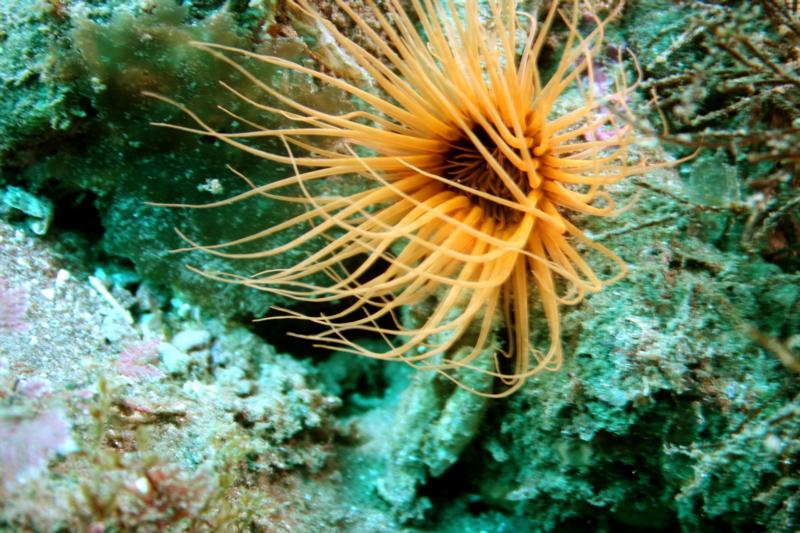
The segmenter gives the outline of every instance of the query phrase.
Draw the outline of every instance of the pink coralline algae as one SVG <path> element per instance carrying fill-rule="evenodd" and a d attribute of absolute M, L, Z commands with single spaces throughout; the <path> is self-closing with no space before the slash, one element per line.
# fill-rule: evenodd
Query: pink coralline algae
<path fill-rule="evenodd" d="M 142 379 L 154 379 L 163 377 L 164 373 L 149 362 L 157 358 L 159 351 L 159 347 L 161 343 L 160 339 L 151 339 L 146 341 L 140 342 L 127 347 L 120 355 L 116 365 L 117 371 L 122 375 L 135 380 Z"/>
<path fill-rule="evenodd" d="M 0 418 L 0 488 L 0 492 L 10 490 L 16 485 L 35 478 L 57 452 L 67 452 L 72 444 L 70 432 L 70 424 L 60 412 L 53 410 L 42 412 L 42 413 L 31 419 Z"/>
<path fill-rule="evenodd" d="M 24 288 L 10 288 L 7 280 L 0 277 L 0 334 L 11 334 L 25 329 L 29 326 L 24 317 L 28 307 L 27 292 Z"/>

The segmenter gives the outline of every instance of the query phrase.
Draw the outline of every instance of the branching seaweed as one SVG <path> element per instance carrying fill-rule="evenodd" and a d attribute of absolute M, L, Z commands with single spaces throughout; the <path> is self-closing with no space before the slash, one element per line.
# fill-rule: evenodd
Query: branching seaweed
<path fill-rule="evenodd" d="M 680 27 L 669 26 L 671 45 L 643 67 L 648 79 L 641 84 L 653 94 L 659 113 L 671 132 L 667 139 L 691 148 L 702 147 L 724 150 L 735 167 L 736 174 L 743 180 L 748 199 L 738 210 L 741 223 L 741 245 L 748 253 L 759 254 L 791 271 L 800 267 L 800 106 L 800 11 L 796 0 L 758 0 L 727 5 L 694 1 L 688 3 L 694 14 Z"/>

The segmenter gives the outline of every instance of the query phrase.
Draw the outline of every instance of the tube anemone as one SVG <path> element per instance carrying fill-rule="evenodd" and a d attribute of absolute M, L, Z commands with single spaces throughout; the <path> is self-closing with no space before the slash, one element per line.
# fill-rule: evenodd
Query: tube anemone
<path fill-rule="evenodd" d="M 210 43 L 193 43 L 248 78 L 274 106 L 229 90 L 261 112 L 289 120 L 291 127 L 268 129 L 228 112 L 250 131 L 222 133 L 176 101 L 153 95 L 183 110 L 197 124 L 193 127 L 167 126 L 212 137 L 271 162 L 292 165 L 292 175 L 204 207 L 226 206 L 258 195 L 303 204 L 304 212 L 282 223 L 230 242 L 208 245 L 189 240 L 186 248 L 235 259 L 260 259 L 293 252 L 313 238 L 324 237 L 323 245 L 290 267 L 247 277 L 233 273 L 203 272 L 214 279 L 245 285 L 297 300 L 313 302 L 349 301 L 344 310 L 313 316 L 283 309 L 284 315 L 320 324 L 322 332 L 305 336 L 319 346 L 436 371 L 468 389 L 460 378 L 467 369 L 497 377 L 504 385 L 495 391 L 469 389 L 495 398 L 515 392 L 530 376 L 562 365 L 560 305 L 573 305 L 625 274 L 626 266 L 610 249 L 592 241 L 571 220 L 576 213 L 606 217 L 616 209 L 605 187 L 659 165 L 628 161 L 634 132 L 606 108 L 623 104 L 632 90 L 622 74 L 615 87 L 601 91 L 594 60 L 602 43 L 605 22 L 589 14 L 592 29 L 580 32 L 589 9 L 576 1 L 564 12 L 554 0 L 541 21 L 518 11 L 513 0 L 489 0 L 490 23 L 482 21 L 476 0 L 468 0 L 461 16 L 452 0 L 412 0 L 414 20 L 396 0 L 387 0 L 381 10 L 368 0 L 372 26 L 344 0 L 336 3 L 371 41 L 373 52 L 359 46 L 301 0 L 288 3 L 328 34 L 371 81 L 370 88 L 281 58 Z M 245 58 L 306 75 L 360 100 L 359 111 L 337 114 L 309 107 L 263 82 L 241 65 Z M 547 77 L 537 66 L 550 30 L 557 18 L 568 28 L 560 56 Z M 365 187 L 351 195 L 314 194 L 318 183 L 358 174 Z M 539 302 L 547 322 L 549 342 L 543 347 L 532 346 L 531 304 Z M 617 275 L 602 280 L 575 246 L 598 252 L 616 265 Z M 300 225 L 305 233 L 258 252 L 236 253 L 236 246 L 269 239 Z M 433 311 L 415 325 L 401 320 L 401 308 L 434 301 Z M 384 337 L 386 349 L 377 351 L 352 341 L 361 332 Z M 555 103 L 567 90 L 579 93 L 580 103 L 557 115 Z M 252 140 L 278 138 L 286 149 L 279 153 L 258 148 Z M 503 348 L 493 339 L 499 316 L 504 320 L 508 338 Z M 314 283 L 323 274 L 330 282 Z"/>

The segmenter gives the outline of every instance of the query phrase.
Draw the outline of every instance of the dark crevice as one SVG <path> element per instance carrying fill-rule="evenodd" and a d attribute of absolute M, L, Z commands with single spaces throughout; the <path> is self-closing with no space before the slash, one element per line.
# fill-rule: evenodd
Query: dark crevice
<path fill-rule="evenodd" d="M 272 310 L 263 318 L 275 320 L 253 320 L 253 316 L 242 321 L 249 324 L 251 330 L 273 346 L 280 352 L 290 353 L 300 358 L 311 358 L 318 361 L 330 356 L 334 350 L 319 347 L 320 341 L 301 337 L 319 335 L 328 330 L 329 326 L 300 318 L 274 318 L 285 316 L 285 312 Z M 356 302 L 356 298 L 344 298 L 335 302 L 322 302 L 318 304 L 303 301 L 300 305 L 290 302 L 293 310 L 310 317 L 331 316 L 345 310 Z M 386 260 L 379 260 L 356 281 L 358 286 L 385 271 L 387 265 Z M 379 334 L 366 331 L 351 331 L 345 337 L 351 341 L 358 339 L 385 343 Z M 365 317 L 364 309 L 357 309 L 349 314 L 337 319 L 337 324 Z M 395 328 L 395 324 L 388 315 L 376 322 L 378 327 Z M 352 262 L 351 268 L 364 260 Z M 339 339 L 333 335 L 332 339 Z"/>

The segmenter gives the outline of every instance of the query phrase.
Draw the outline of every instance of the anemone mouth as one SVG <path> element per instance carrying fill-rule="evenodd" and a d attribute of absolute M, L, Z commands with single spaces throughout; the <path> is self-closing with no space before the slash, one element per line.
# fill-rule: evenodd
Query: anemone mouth
<path fill-rule="evenodd" d="M 522 169 L 518 168 L 505 154 L 503 149 L 494 141 L 483 126 L 477 125 L 471 129 L 472 136 L 465 135 L 450 143 L 443 155 L 439 172 L 447 182 L 461 185 L 460 192 L 468 197 L 473 205 L 481 208 L 484 214 L 502 225 L 515 224 L 521 220 L 525 213 L 518 209 L 497 201 L 493 198 L 515 202 L 515 196 L 501 178 L 497 170 L 490 164 L 490 160 L 494 160 L 501 170 L 519 189 L 527 197 L 532 190 L 528 174 Z M 484 195 L 473 194 L 470 190 L 483 191 Z M 484 155 L 479 147 L 483 148 L 488 155 Z"/>

